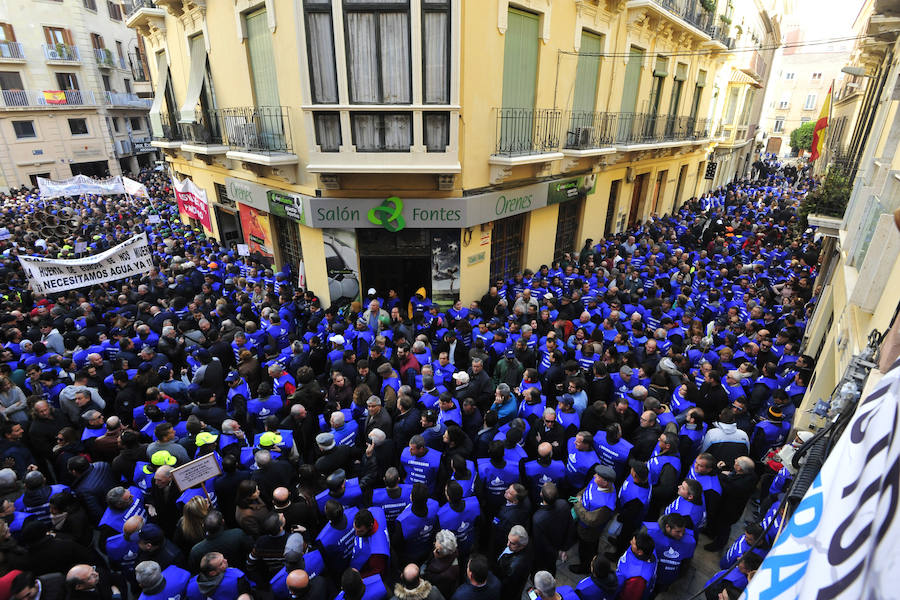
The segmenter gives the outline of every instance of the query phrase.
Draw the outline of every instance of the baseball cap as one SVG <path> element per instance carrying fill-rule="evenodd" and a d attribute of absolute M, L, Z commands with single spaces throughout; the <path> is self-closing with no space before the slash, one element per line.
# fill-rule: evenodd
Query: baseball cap
<path fill-rule="evenodd" d="M 508 358 L 515 358 L 515 351 L 512 349 L 507 349 L 506 353 L 505 351 L 505 356 Z"/>
<path fill-rule="evenodd" d="M 218 438 L 218 436 L 208 432 L 201 432 L 196 435 L 195 441 L 195 445 L 199 447 L 215 443 Z"/>
<path fill-rule="evenodd" d="M 147 541 L 153 543 L 161 543 L 165 538 L 163 531 L 158 525 L 151 523 L 144 524 L 139 533 L 139 539 L 142 541 Z"/>
<path fill-rule="evenodd" d="M 151 457 L 151 463 L 156 466 L 165 466 L 163 465 L 174 466 L 178 460 L 172 454 L 165 450 L 161 450 L 154 453 Z"/>
<path fill-rule="evenodd" d="M 273 432 L 265 432 L 260 436 L 259 443 L 260 447 L 270 447 L 279 445 L 282 441 L 282 437 L 280 434 Z"/>
<path fill-rule="evenodd" d="M 460 371 L 453 374 L 453 378 L 456 382 L 461 383 L 467 383 L 470 381 L 469 376 L 465 371 Z"/>
<path fill-rule="evenodd" d="M 231 371 L 226 375 L 225 380 L 226 383 L 231 383 L 240 379 L 240 374 L 236 371 Z"/>
<path fill-rule="evenodd" d="M 340 335 L 335 335 L 328 338 L 331 342 L 339 345 L 343 345 L 345 342 L 344 336 Z"/>

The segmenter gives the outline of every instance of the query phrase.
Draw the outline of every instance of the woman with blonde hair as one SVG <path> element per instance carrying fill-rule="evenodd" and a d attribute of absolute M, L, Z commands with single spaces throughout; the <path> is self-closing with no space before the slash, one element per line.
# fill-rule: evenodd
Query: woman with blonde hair
<path fill-rule="evenodd" d="M 177 522 L 173 540 L 179 547 L 185 555 L 189 554 L 191 549 L 195 544 L 204 539 L 203 523 L 210 510 L 210 501 L 204 496 L 194 496 L 184 505 L 182 517 Z"/>

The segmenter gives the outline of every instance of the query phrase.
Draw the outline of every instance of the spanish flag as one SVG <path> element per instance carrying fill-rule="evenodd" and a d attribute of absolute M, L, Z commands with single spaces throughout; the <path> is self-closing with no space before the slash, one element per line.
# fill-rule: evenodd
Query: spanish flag
<path fill-rule="evenodd" d="M 819 157 L 823 150 L 825 137 L 828 125 L 832 96 L 832 84 L 827 94 L 818 118 L 814 127 L 813 136 L 811 147 L 811 152 L 810 161 L 814 161 Z"/>
<path fill-rule="evenodd" d="M 64 91 L 54 90 L 48 91 L 43 91 L 44 100 L 45 100 L 47 104 L 66 104 L 66 97 Z"/>

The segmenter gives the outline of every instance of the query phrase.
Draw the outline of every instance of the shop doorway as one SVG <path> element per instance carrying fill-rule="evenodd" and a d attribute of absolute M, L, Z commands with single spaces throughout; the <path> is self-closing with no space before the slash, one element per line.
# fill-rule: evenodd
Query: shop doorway
<path fill-rule="evenodd" d="M 606 217 L 603 235 L 607 236 L 613 233 L 614 221 L 616 214 L 619 187 L 621 186 L 622 179 L 612 181 L 608 201 Z"/>
<path fill-rule="evenodd" d="M 584 199 L 580 199 L 570 201 L 560 204 L 556 234 L 554 252 L 554 260 L 561 260 L 565 252 L 572 253 L 573 258 L 577 261 L 577 257 L 581 246 L 580 241 L 576 239 L 579 226 L 582 220 L 582 211 L 584 204 Z"/>
<path fill-rule="evenodd" d="M 97 178 L 105 178 L 110 176 L 109 166 L 107 161 L 90 161 L 92 162 L 74 163 L 70 163 L 70 168 L 73 175 L 84 175 Z"/>
<path fill-rule="evenodd" d="M 365 292 L 370 288 L 375 288 L 379 296 L 386 297 L 388 289 L 395 289 L 400 297 L 404 306 L 417 289 L 424 286 L 429 298 L 432 293 L 432 263 L 431 238 L 429 229 L 405 229 L 395 233 L 387 232 L 381 229 L 358 229 L 356 233 L 360 262 L 361 291 Z"/>
<path fill-rule="evenodd" d="M 628 220 L 628 224 L 634 224 L 640 219 L 643 213 L 643 205 L 645 200 L 647 184 L 649 173 L 643 173 L 636 176 L 633 185 L 633 190 L 629 215 Z"/>
<path fill-rule="evenodd" d="M 243 237 L 240 226 L 240 222 L 235 214 L 216 206 L 215 213 L 219 234 L 221 238 L 220 242 L 225 246 L 229 247 L 231 243 L 242 243 Z"/>

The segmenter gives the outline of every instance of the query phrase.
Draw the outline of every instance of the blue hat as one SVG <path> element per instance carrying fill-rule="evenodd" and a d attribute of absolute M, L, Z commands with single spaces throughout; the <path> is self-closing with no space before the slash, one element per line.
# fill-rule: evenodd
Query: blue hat
<path fill-rule="evenodd" d="M 561 395 L 559 399 L 560 402 L 569 406 L 573 406 L 575 401 L 574 396 L 569 393 Z"/>
<path fill-rule="evenodd" d="M 513 349 L 507 349 L 505 356 L 508 358 L 515 358 L 515 353 Z"/>
<path fill-rule="evenodd" d="M 231 371 L 226 375 L 225 380 L 226 383 L 231 383 L 240 379 L 240 374 L 236 371 Z"/>
<path fill-rule="evenodd" d="M 139 538 L 141 541 L 145 541 L 153 543 L 161 543 L 165 538 L 163 531 L 158 525 L 151 523 L 146 523 L 141 529 L 139 533 Z"/>
<path fill-rule="evenodd" d="M 194 351 L 193 356 L 199 361 L 210 360 L 211 356 L 208 350 L 201 347 Z"/>

